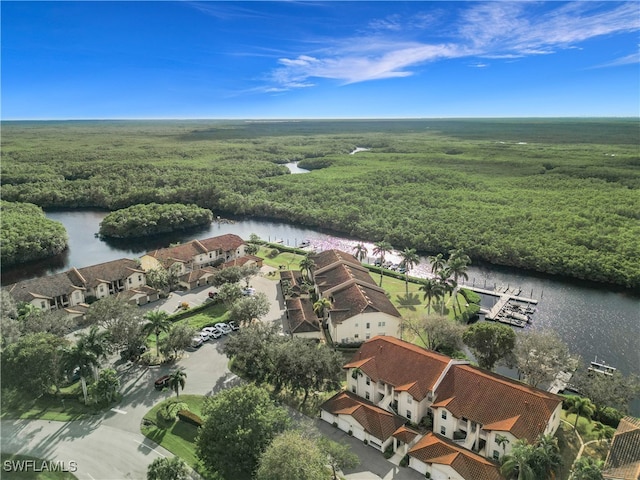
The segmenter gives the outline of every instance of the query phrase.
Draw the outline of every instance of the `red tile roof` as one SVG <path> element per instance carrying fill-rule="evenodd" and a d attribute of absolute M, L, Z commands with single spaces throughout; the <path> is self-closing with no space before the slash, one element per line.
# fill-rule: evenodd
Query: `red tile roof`
<path fill-rule="evenodd" d="M 146 254 L 153 257 L 164 263 L 170 260 L 179 260 L 185 262 L 190 262 L 197 255 L 220 250 L 224 252 L 233 251 L 245 243 L 239 236 L 232 234 L 227 234 L 200 240 L 193 240 L 187 243 L 157 250 L 148 253 Z"/>
<path fill-rule="evenodd" d="M 384 442 L 401 426 L 406 422 L 406 419 L 382 409 L 359 397 L 348 392 L 340 392 L 321 405 L 320 408 L 334 415 L 350 415 L 363 427 L 365 431 Z"/>
<path fill-rule="evenodd" d="M 335 249 L 327 250 L 314 255 L 312 258 L 315 264 L 314 270 L 321 270 L 330 265 L 336 263 L 346 263 L 357 266 L 361 266 L 361 263 L 351 254 Z"/>
<path fill-rule="evenodd" d="M 313 310 L 313 306 L 311 302 L 308 298 L 295 298 L 286 300 L 286 306 L 288 317 L 286 320 L 288 324 L 288 333 L 320 332 L 320 325 L 318 317 Z"/>
<path fill-rule="evenodd" d="M 220 236 L 199 240 L 200 244 L 208 251 L 215 251 L 220 249 L 225 252 L 235 250 L 245 243 L 243 239 L 237 235 L 233 234 L 225 234 Z"/>
<path fill-rule="evenodd" d="M 424 349 L 413 344 L 388 336 L 377 336 L 362 345 L 351 360 L 343 368 L 359 368 L 375 382 L 381 381 L 388 384 L 405 389 L 418 401 L 424 399 L 429 391 L 433 389 L 436 382 L 443 372 L 451 359 L 444 355 Z"/>
<path fill-rule="evenodd" d="M 640 480 L 640 419 L 628 416 L 621 419 L 620 423 L 613 437 L 611 447 L 607 456 L 602 476 L 606 479 Z"/>
<path fill-rule="evenodd" d="M 345 320 L 359 314 L 377 312 L 381 312 L 399 318 L 402 316 L 387 297 L 385 291 L 376 286 L 363 284 L 353 280 L 324 293 L 332 298 L 331 320 L 335 323 L 341 323 Z"/>
<path fill-rule="evenodd" d="M 485 430 L 495 430 L 508 431 L 518 438 L 526 438 L 531 444 L 543 433 L 555 409 L 562 401 L 561 397 L 524 384 L 509 378 L 468 365 L 452 365 L 436 390 L 436 398 L 433 407 L 445 406 L 456 418 L 464 417 L 481 424 Z"/>
<path fill-rule="evenodd" d="M 403 425 L 396 430 L 393 434 L 393 436 L 402 442 L 407 444 L 411 442 L 415 438 L 420 435 L 419 433 L 410 428 Z"/>
<path fill-rule="evenodd" d="M 502 480 L 503 478 L 497 465 L 483 457 L 459 446 L 445 438 L 431 432 L 426 435 L 413 447 L 409 450 L 408 455 L 428 464 L 433 464 L 448 465 L 454 470 L 463 478 L 467 480 Z"/>
<path fill-rule="evenodd" d="M 102 283 L 108 283 L 113 281 L 122 280 L 134 273 L 144 273 L 144 271 L 135 260 L 123 258 L 116 260 L 86 267 L 76 269 L 72 269 L 84 282 L 86 286 L 93 288 Z"/>
<path fill-rule="evenodd" d="M 314 272 L 314 280 L 321 294 L 337 286 L 355 279 L 360 283 L 376 286 L 375 282 L 372 278 L 367 269 L 361 268 L 357 268 L 351 265 L 339 263 L 330 266 L 320 272 Z"/>

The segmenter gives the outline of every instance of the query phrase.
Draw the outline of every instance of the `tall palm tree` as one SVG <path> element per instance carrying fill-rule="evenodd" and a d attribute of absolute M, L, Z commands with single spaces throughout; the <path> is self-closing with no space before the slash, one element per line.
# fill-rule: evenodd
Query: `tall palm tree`
<path fill-rule="evenodd" d="M 368 250 L 362 243 L 358 243 L 353 249 L 356 258 L 361 262 L 366 258 L 368 254 Z"/>
<path fill-rule="evenodd" d="M 405 281 L 406 293 L 408 296 L 408 274 L 409 270 L 416 266 L 419 262 L 419 257 L 416 253 L 416 250 L 414 249 L 405 248 L 400 254 L 402 260 L 402 264 L 405 269 Z"/>
<path fill-rule="evenodd" d="M 307 255 L 301 260 L 299 265 L 302 272 L 306 272 L 306 275 L 309 281 L 312 281 L 312 272 L 315 267 L 315 263 L 313 259 L 312 259 L 310 255 Z"/>
<path fill-rule="evenodd" d="M 442 253 L 438 253 L 437 255 L 433 256 L 429 256 L 427 259 L 431 266 L 431 273 L 435 274 L 445 268 L 446 262 Z"/>
<path fill-rule="evenodd" d="M 595 406 L 590 399 L 582 397 L 574 396 L 568 399 L 569 407 L 567 410 L 568 413 L 576 413 L 576 418 L 574 424 L 574 429 L 577 429 L 577 424 L 580 417 L 581 416 L 585 417 L 589 421 L 595 411 Z"/>
<path fill-rule="evenodd" d="M 455 249 L 449 251 L 449 262 L 453 261 L 454 260 L 459 260 L 468 265 L 469 264 L 471 263 L 471 259 L 468 255 L 464 253 L 462 249 Z"/>
<path fill-rule="evenodd" d="M 389 242 L 381 241 L 374 244 L 373 254 L 378 256 L 380 260 L 380 286 L 382 285 L 383 275 L 383 267 L 385 256 L 386 254 L 392 252 L 393 248 Z"/>
<path fill-rule="evenodd" d="M 84 403 L 87 404 L 87 385 L 86 378 L 89 376 L 95 376 L 95 372 L 100 363 L 94 352 L 90 351 L 87 345 L 81 342 L 78 342 L 71 347 L 64 350 L 63 355 L 62 363 L 66 371 L 71 373 L 78 367 L 84 398 Z"/>
<path fill-rule="evenodd" d="M 534 451 L 533 457 L 530 463 L 538 478 L 554 478 L 562 462 L 557 438 L 549 434 L 538 437 Z"/>
<path fill-rule="evenodd" d="M 155 334 L 156 340 L 156 353 L 159 358 L 159 336 L 162 332 L 166 332 L 170 329 L 171 323 L 166 312 L 158 310 L 153 310 L 144 315 L 144 317 L 148 322 L 144 324 L 142 330 L 145 335 Z"/>
<path fill-rule="evenodd" d="M 320 297 L 313 305 L 313 309 L 316 314 L 322 318 L 323 324 L 326 317 L 326 315 L 329 311 L 331 307 L 331 301 L 325 297 Z"/>
<path fill-rule="evenodd" d="M 519 440 L 514 446 L 510 454 L 503 457 L 503 461 L 500 470 L 502 474 L 508 479 L 527 480 L 536 480 L 536 476 L 530 464 L 534 454 L 534 447 L 526 442 L 526 440 Z"/>
<path fill-rule="evenodd" d="M 497 444 L 503 448 L 503 456 L 506 452 L 506 444 L 510 443 L 509 439 L 505 435 L 497 434 L 496 435 L 495 440 L 496 444 Z"/>
<path fill-rule="evenodd" d="M 76 344 L 81 351 L 85 351 L 92 355 L 96 359 L 93 371 L 94 377 L 97 381 L 98 376 L 97 369 L 101 361 L 106 359 L 111 350 L 110 333 L 106 330 L 100 330 L 97 325 L 92 325 L 88 332 L 84 332 L 76 335 L 78 338 Z"/>
<path fill-rule="evenodd" d="M 427 315 L 430 315 L 430 309 L 433 299 L 439 299 L 442 293 L 442 287 L 438 282 L 433 279 L 426 279 L 421 282 L 421 286 L 419 288 L 420 291 L 424 292 L 423 300 L 427 300 Z"/>
<path fill-rule="evenodd" d="M 179 369 L 169 376 L 169 386 L 176 394 L 177 398 L 179 398 L 179 389 L 184 390 L 187 374 L 183 369 Z"/>
<path fill-rule="evenodd" d="M 441 315 L 445 316 L 444 315 L 445 303 L 445 298 L 447 293 L 452 295 L 454 290 L 457 285 L 450 277 L 446 269 L 442 269 L 437 272 L 435 280 L 441 287 L 442 292 Z"/>

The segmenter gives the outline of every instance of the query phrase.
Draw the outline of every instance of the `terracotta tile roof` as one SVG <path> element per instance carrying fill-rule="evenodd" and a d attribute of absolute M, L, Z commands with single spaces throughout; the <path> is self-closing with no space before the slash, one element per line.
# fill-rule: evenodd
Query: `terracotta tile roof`
<path fill-rule="evenodd" d="M 196 241 L 192 241 L 188 243 L 166 248 L 159 249 L 146 254 L 156 259 L 166 266 L 175 261 L 179 261 L 185 263 L 191 262 L 195 256 L 204 253 L 201 245 Z"/>
<path fill-rule="evenodd" d="M 375 382 L 381 381 L 396 387 L 406 387 L 409 392 L 416 400 L 421 401 L 434 386 L 436 382 L 448 365 L 450 358 L 444 355 L 421 348 L 413 344 L 388 336 L 376 336 L 362 345 L 351 360 L 343 368 L 359 368 Z"/>
<path fill-rule="evenodd" d="M 297 270 L 284 270 L 280 272 L 280 277 L 281 281 L 286 280 L 290 282 L 291 288 L 297 285 L 301 285 L 303 282 L 303 277 L 301 271 Z"/>
<path fill-rule="evenodd" d="M 330 265 L 336 263 L 346 263 L 361 267 L 361 263 L 352 255 L 343 251 L 334 249 L 321 252 L 312 256 L 315 266 L 314 270 L 321 270 Z"/>
<path fill-rule="evenodd" d="M 504 478 L 500 473 L 498 465 L 481 456 L 459 446 L 445 438 L 430 432 L 413 447 L 409 450 L 408 455 L 428 464 L 434 464 L 448 465 L 466 480 L 503 480 Z"/>
<path fill-rule="evenodd" d="M 345 264 L 333 264 L 320 272 L 314 271 L 314 280 L 321 295 L 339 285 L 340 285 L 355 279 L 360 283 L 376 286 L 376 282 L 372 278 L 368 270 Z"/>
<path fill-rule="evenodd" d="M 621 419 L 620 423 L 613 437 L 611 447 L 607 456 L 603 473 L 603 478 L 608 479 L 637 480 L 640 479 L 640 419 L 628 416 Z"/>
<path fill-rule="evenodd" d="M 311 302 L 308 298 L 295 298 L 286 300 L 286 308 L 289 317 L 285 319 L 288 325 L 287 333 L 293 333 L 320 332 L 321 330 L 320 324 L 318 318 L 313 310 L 313 306 Z"/>
<path fill-rule="evenodd" d="M 353 280 L 325 293 L 332 298 L 331 320 L 335 323 L 341 323 L 345 320 L 359 314 L 375 312 L 381 312 L 399 318 L 402 316 L 388 298 L 383 290 L 376 286 L 362 284 Z"/>
<path fill-rule="evenodd" d="M 204 268 L 193 270 L 180 276 L 179 279 L 184 282 L 191 283 L 203 278 L 213 275 L 217 271 L 212 267 L 204 267 Z"/>
<path fill-rule="evenodd" d="M 363 427 L 365 431 L 384 442 L 401 426 L 406 422 L 406 419 L 378 407 L 367 401 L 348 392 L 340 392 L 321 405 L 320 408 L 334 415 L 350 415 Z"/>
<path fill-rule="evenodd" d="M 416 438 L 420 434 L 412 429 L 403 425 L 396 430 L 393 434 L 393 436 L 402 442 L 408 444 Z"/>
<path fill-rule="evenodd" d="M 102 283 L 109 283 L 118 280 L 124 279 L 134 273 L 144 273 L 137 262 L 131 259 L 122 258 L 117 260 L 72 270 L 83 279 L 84 283 L 89 287 L 93 288 Z"/>
<path fill-rule="evenodd" d="M 464 417 L 481 424 L 485 430 L 492 426 L 497 430 L 505 429 L 518 438 L 526 438 L 531 444 L 543 432 L 556 407 L 562 402 L 561 397 L 496 374 L 468 365 L 452 365 L 436 390 L 436 401 L 434 406 L 443 405 L 442 400 L 447 400 L 446 408 L 457 418 Z"/>
<path fill-rule="evenodd" d="M 245 256 L 238 257 L 230 260 L 222 264 L 219 268 L 226 268 L 236 266 L 242 266 L 249 263 L 259 263 L 263 260 L 259 257 L 251 255 L 243 255 Z"/>
<path fill-rule="evenodd" d="M 51 299 L 59 296 L 71 294 L 74 290 L 86 290 L 79 282 L 75 275 L 70 275 L 68 271 L 56 274 L 22 281 L 7 286 L 6 290 L 12 295 L 16 302 L 30 302 L 36 298 Z"/>
<path fill-rule="evenodd" d="M 233 234 L 225 234 L 223 235 L 214 237 L 206 238 L 208 239 L 199 240 L 200 244 L 204 247 L 207 252 L 211 251 L 215 251 L 220 249 L 224 251 L 232 251 L 238 249 L 241 245 L 245 244 L 244 240 L 237 235 Z"/>

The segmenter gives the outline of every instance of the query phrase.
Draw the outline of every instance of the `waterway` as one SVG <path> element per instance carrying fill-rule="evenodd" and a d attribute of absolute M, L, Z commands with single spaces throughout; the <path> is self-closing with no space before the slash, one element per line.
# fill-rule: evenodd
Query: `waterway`
<path fill-rule="evenodd" d="M 587 362 L 596 358 L 616 367 L 626 374 L 633 372 L 640 375 L 640 299 L 624 291 L 616 291 L 603 286 L 486 265 L 469 268 L 469 284 L 490 288 L 501 285 L 522 288 L 522 295 L 538 299 L 537 311 L 529 328 L 554 330 L 569 346 Z M 155 237 L 151 239 L 110 241 L 94 236 L 106 211 L 61 211 L 47 213 L 48 218 L 62 222 L 69 235 L 69 250 L 60 256 L 25 267 L 2 270 L 2 285 L 21 280 L 63 271 L 73 267 L 82 267 L 125 257 L 136 258 L 149 251 L 174 243 L 232 233 L 246 239 L 253 233 L 267 241 L 282 241 L 283 245 L 295 246 L 308 239 L 312 248 L 318 250 L 337 248 L 351 253 L 356 243 L 363 243 L 372 253 L 373 243 L 280 222 L 255 219 L 237 219 L 232 222 L 217 221 L 204 228 Z M 426 258 L 421 258 L 421 263 L 411 271 L 412 275 L 427 276 L 429 267 Z M 640 402 L 636 401 L 632 406 L 634 415 L 640 415 Z M 399 263 L 399 255 L 389 255 L 388 260 Z M 370 252 L 370 264 L 375 260 Z"/>

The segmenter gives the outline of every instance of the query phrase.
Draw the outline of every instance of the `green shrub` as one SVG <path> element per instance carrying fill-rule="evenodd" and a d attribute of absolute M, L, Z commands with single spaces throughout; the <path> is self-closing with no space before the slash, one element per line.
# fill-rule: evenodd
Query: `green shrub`
<path fill-rule="evenodd" d="M 383 454 L 386 459 L 388 459 L 392 457 L 394 453 L 393 446 L 392 442 L 385 450 Z"/>
<path fill-rule="evenodd" d="M 604 409 L 596 411 L 592 419 L 605 425 L 609 426 L 613 428 L 617 428 L 620 421 L 623 416 L 623 414 L 617 410 L 611 407 L 605 407 Z"/>
<path fill-rule="evenodd" d="M 407 455 L 405 455 L 401 460 L 399 464 L 399 466 L 403 467 L 407 467 L 409 463 L 409 456 Z"/>
<path fill-rule="evenodd" d="M 177 415 L 180 420 L 193 425 L 199 427 L 203 424 L 203 420 L 197 415 L 187 410 L 179 410 Z"/>
<path fill-rule="evenodd" d="M 276 257 L 280 254 L 280 251 L 278 249 L 274 248 L 267 253 L 267 257 L 271 259 L 275 258 Z"/>

